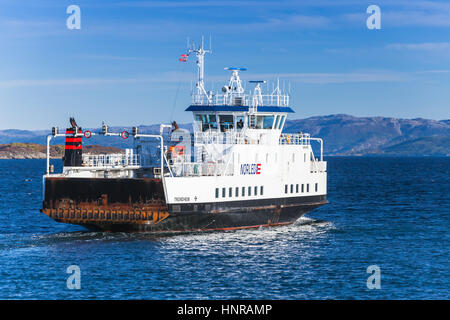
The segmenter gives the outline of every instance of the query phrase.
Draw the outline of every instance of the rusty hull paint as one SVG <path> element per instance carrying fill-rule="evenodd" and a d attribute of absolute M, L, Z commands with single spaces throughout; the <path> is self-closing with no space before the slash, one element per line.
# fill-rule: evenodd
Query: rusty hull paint
<path fill-rule="evenodd" d="M 167 218 L 169 214 L 165 201 L 162 183 L 160 179 L 141 178 L 137 179 L 122 179 L 98 178 L 94 179 L 80 178 L 49 177 L 45 179 L 45 197 L 41 211 L 54 220 L 60 222 L 93 226 L 97 225 L 124 224 L 136 225 L 143 224 L 156 224 Z"/>

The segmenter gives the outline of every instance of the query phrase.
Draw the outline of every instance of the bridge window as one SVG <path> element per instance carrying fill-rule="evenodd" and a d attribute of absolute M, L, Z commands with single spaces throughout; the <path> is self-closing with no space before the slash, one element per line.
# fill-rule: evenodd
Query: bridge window
<path fill-rule="evenodd" d="M 237 116 L 236 119 L 236 128 L 239 130 L 243 129 L 244 125 L 244 116 Z"/>
<path fill-rule="evenodd" d="M 258 188 L 256 185 L 254 188 L 254 195 L 257 196 L 258 192 Z"/>
<path fill-rule="evenodd" d="M 256 129 L 272 129 L 273 127 L 274 120 L 274 116 L 272 115 L 270 116 L 257 116 L 256 127 Z"/>
<path fill-rule="evenodd" d="M 230 186 L 229 191 L 229 197 L 232 197 L 232 189 Z"/>
<path fill-rule="evenodd" d="M 245 187 L 242 187 L 242 197 L 246 196 L 245 195 Z"/>
<path fill-rule="evenodd" d="M 274 129 L 278 129 L 280 118 L 281 120 L 281 115 L 277 115 L 276 117 L 275 115 L 275 122 Z"/>
<path fill-rule="evenodd" d="M 200 123 L 201 129 L 203 132 L 208 130 L 211 129 L 217 129 L 216 115 L 210 114 L 197 114 L 196 117 L 196 121 L 198 121 Z"/>
<path fill-rule="evenodd" d="M 226 197 L 226 188 L 222 188 L 222 197 Z"/>
<path fill-rule="evenodd" d="M 285 188 L 285 192 L 287 195 L 288 191 L 288 186 L 286 183 Z"/>
<path fill-rule="evenodd" d="M 261 186 L 260 189 L 260 195 L 263 195 L 263 186 Z"/>
<path fill-rule="evenodd" d="M 216 188 L 215 191 L 215 197 L 218 198 L 219 196 L 219 188 Z"/>
<path fill-rule="evenodd" d="M 293 184 L 291 184 L 290 187 L 290 192 L 293 193 Z"/>
<path fill-rule="evenodd" d="M 315 183 L 315 192 L 318 192 L 318 183 Z"/>
<path fill-rule="evenodd" d="M 219 119 L 220 129 L 221 132 L 224 132 L 233 128 L 233 115 L 219 115 Z"/>
<path fill-rule="evenodd" d="M 278 129 L 282 129 L 281 128 L 284 122 L 285 116 L 283 116 L 285 115 L 281 116 L 280 123 L 279 121 Z"/>
<path fill-rule="evenodd" d="M 306 187 L 306 192 L 309 193 L 309 182 Z"/>
<path fill-rule="evenodd" d="M 271 129 L 273 128 L 274 120 L 274 116 L 272 115 L 270 116 L 265 116 L 263 122 L 263 129 Z"/>
<path fill-rule="evenodd" d="M 239 195 L 239 187 L 236 187 L 235 190 L 235 197 L 238 197 Z"/>
<path fill-rule="evenodd" d="M 296 184 L 296 193 L 300 192 L 299 191 L 299 184 Z"/>
<path fill-rule="evenodd" d="M 251 196 L 251 188 L 249 185 L 248 190 L 248 196 Z"/>
<path fill-rule="evenodd" d="M 301 193 L 304 193 L 304 184 L 302 184 L 301 187 Z"/>

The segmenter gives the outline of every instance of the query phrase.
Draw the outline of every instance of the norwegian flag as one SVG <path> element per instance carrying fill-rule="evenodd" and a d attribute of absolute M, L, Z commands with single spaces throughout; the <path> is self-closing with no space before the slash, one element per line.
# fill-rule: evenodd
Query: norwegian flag
<path fill-rule="evenodd" d="M 181 62 L 186 62 L 189 55 L 190 54 L 182 54 L 180 59 L 178 60 Z"/>

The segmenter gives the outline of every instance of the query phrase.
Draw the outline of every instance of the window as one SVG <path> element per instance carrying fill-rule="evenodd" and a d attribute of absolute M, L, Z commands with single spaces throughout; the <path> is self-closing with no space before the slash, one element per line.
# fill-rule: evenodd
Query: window
<path fill-rule="evenodd" d="M 242 197 L 246 196 L 245 195 L 245 187 L 242 187 Z"/>
<path fill-rule="evenodd" d="M 254 195 L 257 196 L 258 194 L 258 188 L 256 185 L 254 188 Z"/>
<path fill-rule="evenodd" d="M 260 195 L 263 195 L 263 186 L 261 186 L 260 189 Z"/>
<path fill-rule="evenodd" d="M 282 115 L 279 123 L 278 129 L 281 129 L 282 126 L 285 118 L 284 114 L 283 117 Z"/>
<path fill-rule="evenodd" d="M 236 187 L 235 190 L 235 197 L 238 197 L 239 195 L 239 187 Z"/>
<path fill-rule="evenodd" d="M 202 115 L 198 114 L 197 115 L 196 113 L 195 120 L 198 130 L 202 131 Z"/>
<path fill-rule="evenodd" d="M 220 131 L 223 132 L 233 128 L 233 115 L 219 115 L 219 119 Z"/>
<path fill-rule="evenodd" d="M 318 192 L 318 183 L 315 183 L 315 192 Z"/>
<path fill-rule="evenodd" d="M 280 118 L 281 120 L 281 114 L 280 116 L 276 116 L 275 121 L 274 129 L 278 129 Z"/>
<path fill-rule="evenodd" d="M 304 193 L 304 184 L 302 184 L 301 187 L 301 193 Z"/>
<path fill-rule="evenodd" d="M 216 188 L 215 191 L 215 197 L 218 198 L 219 196 L 219 188 Z"/>
<path fill-rule="evenodd" d="M 274 116 L 272 115 L 268 116 L 257 116 L 256 119 L 256 129 L 272 129 L 273 127 L 274 120 Z"/>
<path fill-rule="evenodd" d="M 202 131 L 206 131 L 210 129 L 217 129 L 217 127 L 216 116 L 212 114 L 203 114 L 201 115 L 197 115 L 196 119 L 199 121 L 201 120 L 201 125 Z"/>
<path fill-rule="evenodd" d="M 273 115 L 271 116 L 265 116 L 263 122 L 263 129 L 272 129 L 274 121 L 274 117 Z"/>
<path fill-rule="evenodd" d="M 232 196 L 233 192 L 232 194 L 232 189 L 230 186 L 229 191 L 229 197 L 233 197 Z"/>
<path fill-rule="evenodd" d="M 237 116 L 236 119 L 236 127 L 239 131 L 240 130 L 244 127 L 244 116 Z"/>
<path fill-rule="evenodd" d="M 286 183 L 285 188 L 285 192 L 287 195 L 288 191 L 288 186 Z"/>
<path fill-rule="evenodd" d="M 309 184 L 308 182 L 306 191 L 308 194 L 309 190 Z"/>
<path fill-rule="evenodd" d="M 290 187 L 290 192 L 293 193 L 293 184 L 291 184 Z"/>
<path fill-rule="evenodd" d="M 299 184 L 296 184 L 296 193 L 300 192 L 299 191 Z"/>
<path fill-rule="evenodd" d="M 226 197 L 226 188 L 222 188 L 222 197 Z"/>
<path fill-rule="evenodd" d="M 248 190 L 248 196 L 251 196 L 251 188 L 249 185 Z"/>

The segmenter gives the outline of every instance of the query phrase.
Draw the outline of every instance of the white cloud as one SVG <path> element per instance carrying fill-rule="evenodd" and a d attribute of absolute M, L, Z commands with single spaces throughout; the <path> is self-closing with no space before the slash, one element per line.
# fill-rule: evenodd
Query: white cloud
<path fill-rule="evenodd" d="M 175 83 L 182 82 L 187 83 L 194 79 L 193 73 L 167 72 L 149 77 L 139 77 L 123 78 L 119 77 L 107 78 L 73 78 L 51 79 L 32 79 L 0 80 L 0 88 L 28 87 L 47 86 L 90 86 L 99 85 L 122 84 L 151 83 Z M 412 73 L 404 73 L 384 71 L 374 71 L 372 72 L 334 73 L 302 73 L 258 74 L 246 74 L 244 79 L 266 79 L 268 80 L 278 78 L 295 82 L 315 84 L 346 83 L 386 82 L 397 82 L 408 81 L 412 79 Z M 223 82 L 227 79 L 222 75 L 207 76 L 207 81 L 218 82 Z"/>
<path fill-rule="evenodd" d="M 254 75 L 260 79 L 273 79 L 277 77 L 295 82 L 315 84 L 347 83 L 385 82 L 402 82 L 412 80 L 411 74 L 405 73 L 383 71 L 385 72 L 375 71 L 372 72 L 337 73 L 292 73 L 270 74 L 264 74 Z"/>

